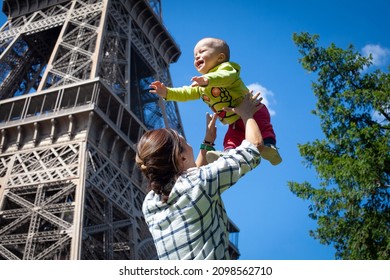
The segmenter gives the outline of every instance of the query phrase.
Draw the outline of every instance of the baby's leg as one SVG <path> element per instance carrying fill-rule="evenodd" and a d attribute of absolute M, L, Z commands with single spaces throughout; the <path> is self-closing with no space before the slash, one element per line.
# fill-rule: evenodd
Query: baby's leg
<path fill-rule="evenodd" d="M 260 155 L 267 160 L 273 165 L 277 165 L 283 161 L 280 155 L 276 146 L 276 138 L 271 121 L 270 115 L 268 110 L 265 104 L 260 110 L 255 113 L 254 117 L 260 129 L 263 139 L 264 144 L 264 148 Z"/>
<path fill-rule="evenodd" d="M 259 127 L 265 144 L 271 144 L 276 145 L 276 136 L 272 126 L 271 121 L 270 115 L 268 109 L 264 104 L 261 109 L 255 113 L 254 118 L 257 123 Z"/>

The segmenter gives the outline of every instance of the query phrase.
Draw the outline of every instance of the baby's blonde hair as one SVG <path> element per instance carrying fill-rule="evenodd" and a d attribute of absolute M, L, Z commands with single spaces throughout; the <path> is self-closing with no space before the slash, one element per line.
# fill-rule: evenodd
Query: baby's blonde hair
<path fill-rule="evenodd" d="M 224 53 L 226 57 L 225 61 L 229 61 L 230 59 L 230 48 L 226 41 L 218 38 L 208 37 L 202 39 L 198 42 L 205 40 L 209 42 L 213 48 L 217 49 L 219 52 Z"/>

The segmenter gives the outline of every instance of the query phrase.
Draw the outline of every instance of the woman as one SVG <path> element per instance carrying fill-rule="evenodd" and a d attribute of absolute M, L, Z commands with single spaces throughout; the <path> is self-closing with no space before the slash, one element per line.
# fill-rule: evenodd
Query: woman
<path fill-rule="evenodd" d="M 140 169 L 146 177 L 151 190 L 147 195 L 143 204 L 143 212 L 156 246 L 159 259 L 229 259 L 228 248 L 229 241 L 227 227 L 228 221 L 221 194 L 235 183 L 245 174 L 256 167 L 260 161 L 260 153 L 263 148 L 263 139 L 258 126 L 253 117 L 254 113 L 261 108 L 260 101 L 258 95 L 247 94 L 241 105 L 236 108 L 223 108 L 227 111 L 232 111 L 240 115 L 245 125 L 245 139 L 239 147 L 233 149 L 213 163 L 206 165 L 205 157 L 207 150 L 210 150 L 216 137 L 216 130 L 215 125 L 216 115 L 207 118 L 207 125 L 205 141 L 202 145 L 196 165 L 192 148 L 178 133 L 171 129 L 159 129 L 146 132 L 138 143 L 136 161 Z"/>

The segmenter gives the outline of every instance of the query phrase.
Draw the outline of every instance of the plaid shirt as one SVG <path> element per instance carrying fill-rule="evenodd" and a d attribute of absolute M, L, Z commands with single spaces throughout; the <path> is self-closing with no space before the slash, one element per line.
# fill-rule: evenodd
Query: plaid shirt
<path fill-rule="evenodd" d="M 241 177 L 260 163 L 260 154 L 255 146 L 245 139 L 241 145 L 213 163 L 199 168 L 192 168 L 179 177 L 172 189 L 167 203 L 161 202 L 161 197 L 152 191 L 147 194 L 143 204 L 143 212 L 156 246 L 159 259 L 229 259 L 228 247 L 229 241 L 227 228 L 228 220 L 221 194 L 238 181 Z"/>

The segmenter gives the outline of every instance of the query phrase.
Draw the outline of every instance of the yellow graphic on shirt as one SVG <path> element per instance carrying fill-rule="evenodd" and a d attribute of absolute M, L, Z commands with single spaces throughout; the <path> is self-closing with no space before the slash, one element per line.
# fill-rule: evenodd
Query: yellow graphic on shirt
<path fill-rule="evenodd" d="M 227 112 L 222 109 L 225 107 L 232 107 L 232 108 L 236 107 L 239 103 L 235 102 L 239 100 L 233 100 L 232 96 L 227 88 L 216 87 L 212 87 L 210 91 L 210 93 L 206 92 L 201 96 L 202 100 L 209 105 L 213 112 L 217 113 L 218 116 L 220 120 L 222 120 L 236 115 L 232 112 Z"/>

